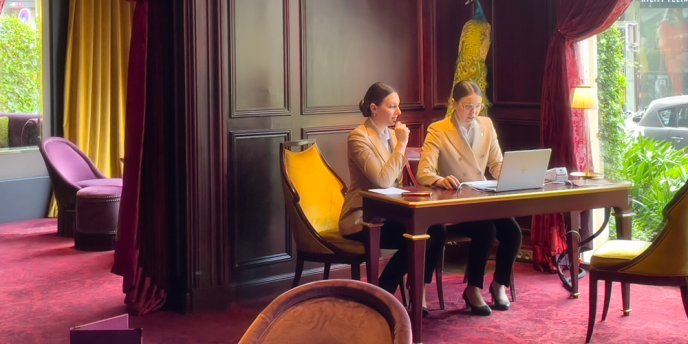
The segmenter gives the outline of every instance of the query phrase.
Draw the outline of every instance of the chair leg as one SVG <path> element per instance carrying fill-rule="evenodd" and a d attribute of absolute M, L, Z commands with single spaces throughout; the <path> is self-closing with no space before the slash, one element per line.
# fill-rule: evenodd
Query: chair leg
<path fill-rule="evenodd" d="M 623 283 L 622 281 L 621 285 L 622 289 L 622 296 L 623 312 L 624 316 L 629 316 L 631 311 L 630 300 L 630 283 Z"/>
<path fill-rule="evenodd" d="M 331 263 L 327 262 L 326 262 L 324 266 L 323 279 L 328 281 L 330 274 Z"/>
<path fill-rule="evenodd" d="M 445 309 L 445 305 L 443 293 L 443 269 L 445 254 L 445 248 L 443 247 L 438 260 L 436 264 L 435 271 L 435 277 L 437 290 L 440 309 L 443 310 Z"/>
<path fill-rule="evenodd" d="M 680 287 L 682 299 L 683 301 L 684 310 L 686 313 L 687 318 L 688 316 L 688 280 L 687 282 L 686 280 L 687 284 Z"/>
<path fill-rule="evenodd" d="M 399 283 L 399 287 L 402 300 L 402 304 L 406 307 L 408 307 L 407 289 L 406 286 L 404 282 L 404 278 L 402 277 Z"/>
<path fill-rule="evenodd" d="M 516 289 L 514 279 L 514 275 L 513 268 L 511 273 L 510 280 L 510 287 L 509 287 L 512 300 L 512 302 L 516 302 Z"/>
<path fill-rule="evenodd" d="M 352 264 L 351 267 L 351 275 L 352 279 L 359 280 L 360 282 L 361 277 L 360 268 L 360 264 Z"/>
<path fill-rule="evenodd" d="M 605 280 L 605 288 L 603 312 L 601 320 L 603 321 L 606 320 L 606 319 L 608 312 L 610 302 L 612 285 L 612 281 L 608 280 Z"/>
<path fill-rule="evenodd" d="M 589 310 L 588 325 L 586 337 L 586 343 L 589 343 L 591 340 L 594 328 L 596 313 L 597 291 L 597 276 L 594 276 L 594 272 L 591 272 L 590 276 L 589 287 Z"/>
<path fill-rule="evenodd" d="M 302 273 L 304 265 L 304 261 L 297 252 L 297 259 L 296 268 L 292 285 L 292 288 L 298 286 Z"/>

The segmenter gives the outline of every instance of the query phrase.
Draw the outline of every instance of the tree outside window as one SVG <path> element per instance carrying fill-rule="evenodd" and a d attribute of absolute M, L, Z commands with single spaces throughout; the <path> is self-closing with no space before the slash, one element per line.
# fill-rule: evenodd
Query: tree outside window
<path fill-rule="evenodd" d="M 41 73 L 41 53 L 40 37 L 34 1 L 14 1 L 5 3 L 0 16 L 0 149 L 19 147 L 37 144 L 40 140 L 41 126 L 41 85 L 40 81 Z"/>

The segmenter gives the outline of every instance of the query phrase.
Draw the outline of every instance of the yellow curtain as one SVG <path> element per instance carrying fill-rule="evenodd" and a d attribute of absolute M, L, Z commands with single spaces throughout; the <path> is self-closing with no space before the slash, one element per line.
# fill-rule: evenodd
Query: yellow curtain
<path fill-rule="evenodd" d="M 133 13 L 135 2 L 120 0 L 70 0 L 67 50 L 65 72 L 64 119 L 63 125 L 65 138 L 73 142 L 88 155 L 106 177 L 122 177 L 122 160 L 124 152 L 124 124 L 126 112 L 126 93 L 129 51 Z"/>

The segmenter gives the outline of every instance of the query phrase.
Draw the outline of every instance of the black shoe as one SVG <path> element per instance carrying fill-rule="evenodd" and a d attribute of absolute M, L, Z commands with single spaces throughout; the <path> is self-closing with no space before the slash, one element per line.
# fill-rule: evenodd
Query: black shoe
<path fill-rule="evenodd" d="M 492 312 L 489 306 L 488 305 L 480 306 L 475 306 L 471 304 L 467 296 L 465 291 L 464 290 L 463 297 L 463 298 L 466 304 L 466 307 L 470 310 L 473 315 L 485 316 L 489 316 Z"/>
<path fill-rule="evenodd" d="M 507 300 L 506 301 L 500 300 L 498 299 L 496 294 L 492 287 L 492 283 L 489 287 L 489 290 L 492 297 L 493 303 L 493 308 L 497 310 L 504 311 L 509 310 L 510 308 L 510 303 L 507 298 Z"/>
<path fill-rule="evenodd" d="M 422 307 L 422 315 L 423 317 L 427 317 L 429 314 L 429 309 L 426 307 Z"/>

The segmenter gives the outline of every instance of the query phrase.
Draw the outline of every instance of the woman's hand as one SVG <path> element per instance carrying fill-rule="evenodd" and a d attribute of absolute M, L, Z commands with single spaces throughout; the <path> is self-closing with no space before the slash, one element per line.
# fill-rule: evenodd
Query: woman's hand
<path fill-rule="evenodd" d="M 445 189 L 450 190 L 458 189 L 460 185 L 460 181 L 455 177 L 452 174 L 448 176 L 440 179 L 436 181 L 433 185 L 439 187 L 441 187 Z"/>
<path fill-rule="evenodd" d="M 397 147 L 402 149 L 400 150 L 404 151 L 408 143 L 410 131 L 405 124 L 404 124 L 399 121 L 395 122 L 394 130 L 397 141 Z"/>

